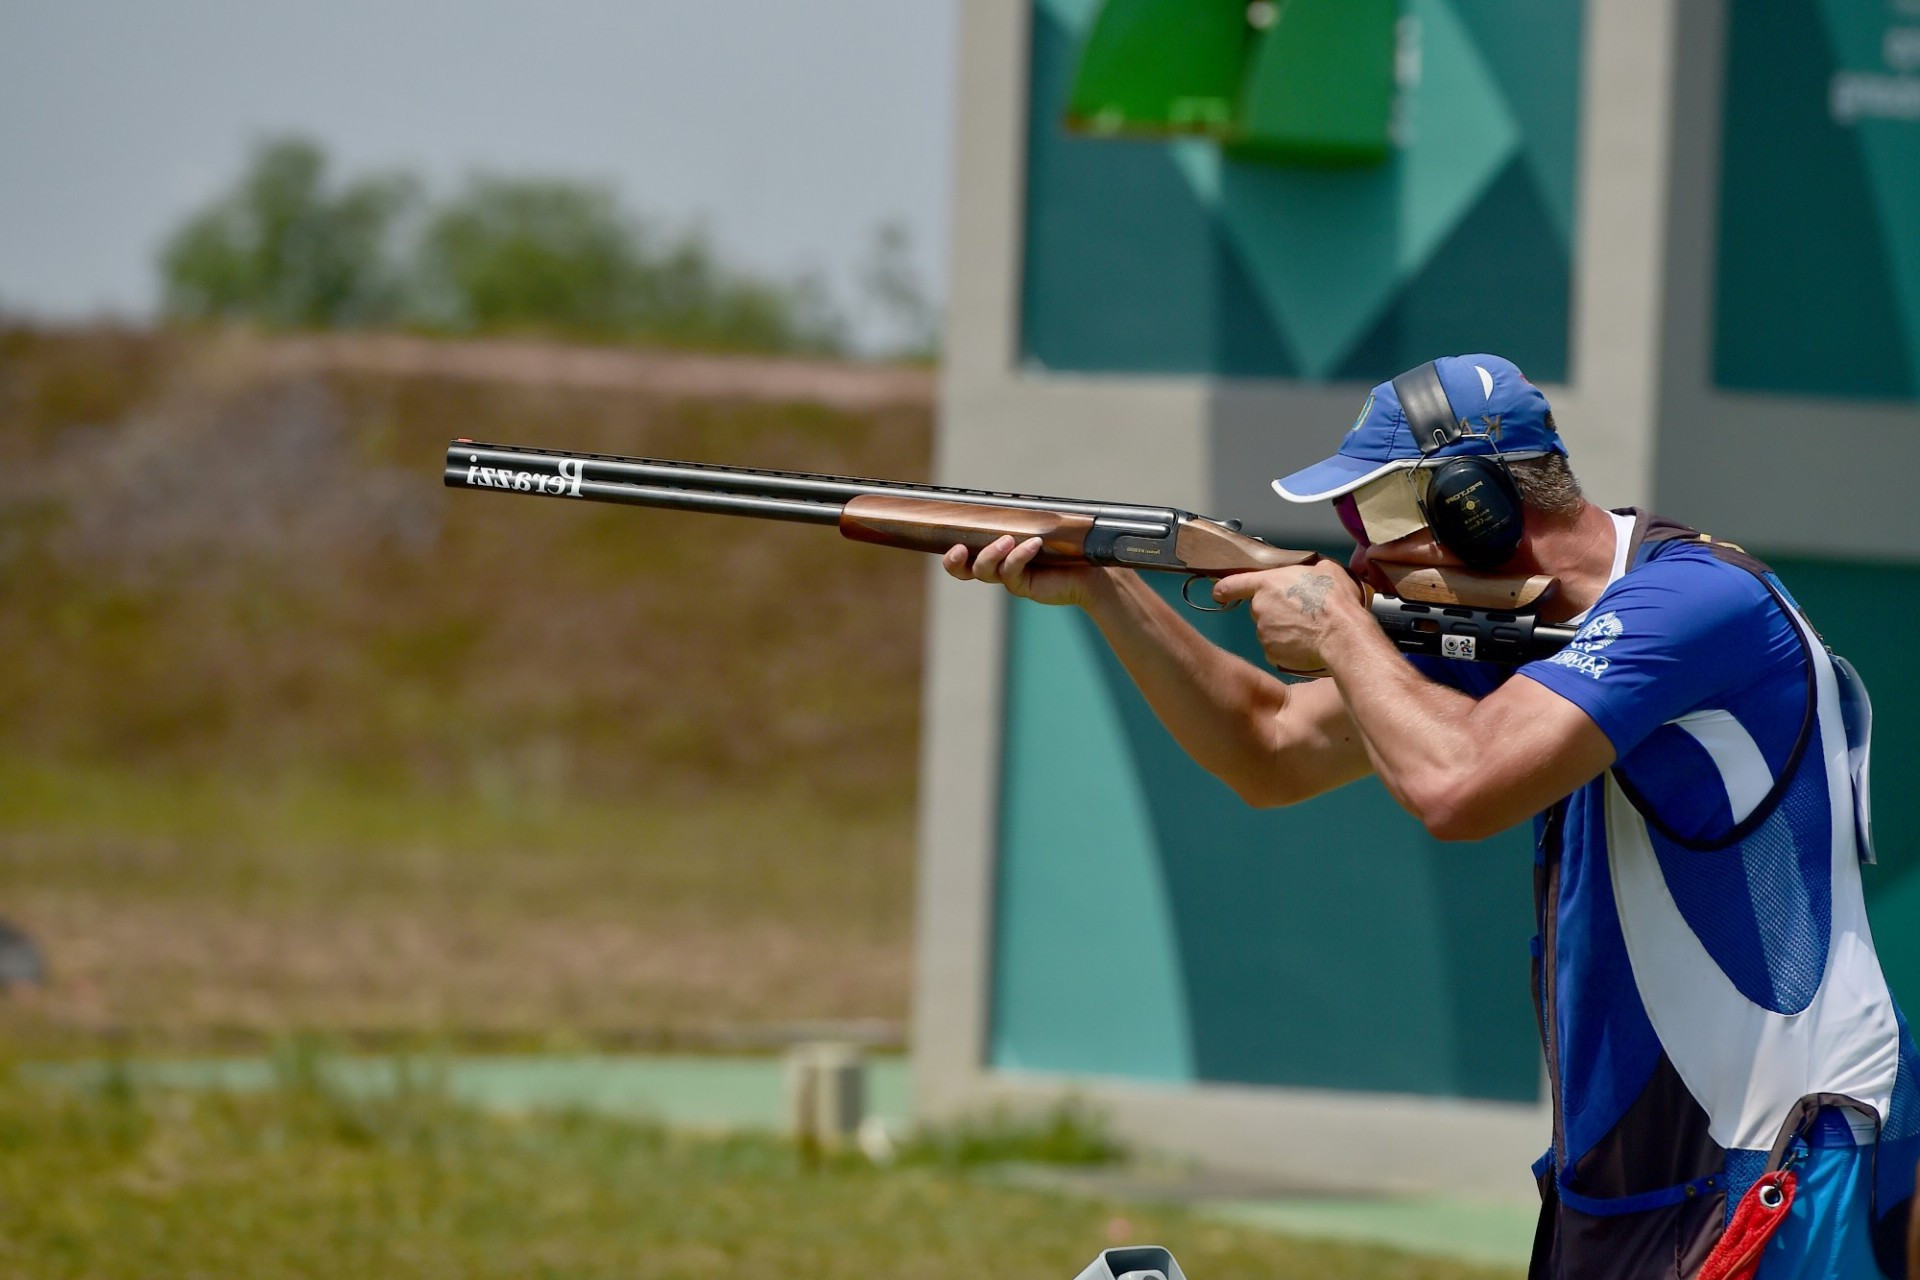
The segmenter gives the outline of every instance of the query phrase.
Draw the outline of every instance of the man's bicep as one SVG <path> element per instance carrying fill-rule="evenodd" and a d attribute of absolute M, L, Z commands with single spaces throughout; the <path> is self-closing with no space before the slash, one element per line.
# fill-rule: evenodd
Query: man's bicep
<path fill-rule="evenodd" d="M 1276 765 L 1301 793 L 1289 796 L 1290 801 L 1324 793 L 1370 774 L 1373 770 L 1364 740 L 1334 679 L 1319 679 L 1289 685 L 1287 700 L 1276 720 Z"/>

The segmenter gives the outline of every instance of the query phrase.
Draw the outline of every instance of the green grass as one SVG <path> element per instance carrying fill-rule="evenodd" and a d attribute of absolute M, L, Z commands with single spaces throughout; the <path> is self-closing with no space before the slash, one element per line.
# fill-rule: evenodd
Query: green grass
<path fill-rule="evenodd" d="M 193 1276 L 596 1277 L 899 1276 L 925 1280 L 993 1274 L 1013 1280 L 1069 1280 L 1100 1249 L 1120 1240 L 1171 1246 L 1193 1280 L 1384 1280 L 1492 1278 L 1510 1273 L 1344 1245 L 1301 1243 L 1168 1210 L 1144 1210 L 998 1185 L 938 1166 L 877 1169 L 850 1157 L 806 1169 L 790 1146 L 769 1138 L 699 1139 L 640 1124 L 578 1114 L 486 1115 L 451 1103 L 424 1072 L 407 1089 L 370 1097 L 331 1088 L 323 1063 L 298 1053 L 284 1058 L 277 1089 L 245 1096 L 143 1089 L 122 1072 L 84 1089 L 0 1075 L 0 1275 L 51 1277 Z"/>
<path fill-rule="evenodd" d="M 962 1119 L 949 1125 L 916 1129 L 900 1147 L 899 1157 L 902 1163 L 926 1164 L 950 1169 L 1009 1162 L 1061 1165 L 1095 1165 L 1116 1163 L 1128 1153 L 1109 1133 L 1104 1117 L 1083 1102 L 1070 1098 L 1054 1109 L 1039 1114 L 1019 1115 L 1004 1110 Z"/>

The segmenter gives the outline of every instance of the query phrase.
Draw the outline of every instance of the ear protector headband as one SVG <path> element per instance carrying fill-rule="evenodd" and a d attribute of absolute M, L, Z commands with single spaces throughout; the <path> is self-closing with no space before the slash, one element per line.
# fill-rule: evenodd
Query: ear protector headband
<path fill-rule="evenodd" d="M 1418 500 L 1436 540 L 1470 568 L 1482 570 L 1498 566 L 1512 556 L 1524 531 L 1523 501 L 1505 458 L 1497 450 L 1497 442 L 1488 432 L 1473 432 L 1455 412 L 1433 361 L 1395 377 L 1391 382 L 1416 445 L 1424 459 L 1465 438 L 1485 438 L 1495 443 L 1495 453 L 1448 458 L 1430 470 L 1426 493 Z"/>

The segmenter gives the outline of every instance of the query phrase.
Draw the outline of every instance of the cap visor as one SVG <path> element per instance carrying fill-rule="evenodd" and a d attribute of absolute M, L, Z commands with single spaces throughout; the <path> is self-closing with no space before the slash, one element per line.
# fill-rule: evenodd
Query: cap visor
<path fill-rule="evenodd" d="M 1340 497 L 1379 476 L 1418 465 L 1419 458 L 1393 459 L 1383 464 L 1337 455 L 1272 482 L 1272 487 L 1281 497 L 1296 503 L 1318 502 Z"/>

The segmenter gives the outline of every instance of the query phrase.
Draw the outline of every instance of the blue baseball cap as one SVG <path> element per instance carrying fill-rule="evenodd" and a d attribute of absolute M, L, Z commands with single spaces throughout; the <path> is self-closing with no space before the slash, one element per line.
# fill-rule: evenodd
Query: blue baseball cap
<path fill-rule="evenodd" d="M 1384 474 L 1466 455 L 1498 453 L 1515 460 L 1567 452 L 1556 430 L 1546 398 L 1511 361 L 1489 354 L 1441 357 L 1434 362 L 1454 413 L 1465 422 L 1468 435 L 1424 456 L 1415 442 L 1391 380 L 1374 386 L 1335 455 L 1271 483 L 1285 500 L 1302 503 L 1336 499 Z"/>

